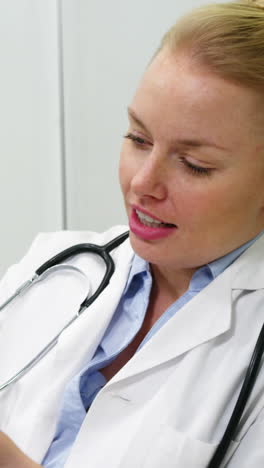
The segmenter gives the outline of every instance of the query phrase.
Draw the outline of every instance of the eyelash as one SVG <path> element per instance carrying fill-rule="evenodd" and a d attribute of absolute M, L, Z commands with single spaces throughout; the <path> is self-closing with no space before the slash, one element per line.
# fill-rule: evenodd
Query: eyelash
<path fill-rule="evenodd" d="M 207 168 L 199 166 L 194 165 L 188 161 L 188 160 L 181 156 L 180 161 L 185 164 L 184 165 L 194 173 L 198 175 L 205 175 L 207 176 L 211 174 L 212 170 L 211 168 Z"/>
<path fill-rule="evenodd" d="M 213 170 L 212 168 L 207 168 L 199 166 L 194 165 L 188 161 L 185 157 L 181 156 L 180 160 L 190 171 L 196 175 L 204 176 L 209 176 Z M 127 133 L 129 134 L 124 135 L 124 138 L 130 139 L 136 146 L 140 146 L 141 147 L 147 143 L 144 139 L 135 135 L 131 133 Z"/>
<path fill-rule="evenodd" d="M 124 136 L 124 138 L 126 138 L 132 140 L 132 141 L 140 146 L 144 146 L 142 145 L 147 144 L 147 142 L 143 139 L 142 138 L 135 135 L 131 133 L 129 133 Z"/>

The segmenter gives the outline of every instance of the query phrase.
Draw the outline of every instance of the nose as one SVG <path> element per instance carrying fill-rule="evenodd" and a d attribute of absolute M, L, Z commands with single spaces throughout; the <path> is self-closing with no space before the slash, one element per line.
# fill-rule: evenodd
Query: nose
<path fill-rule="evenodd" d="M 153 150 L 141 163 L 137 169 L 131 182 L 131 188 L 134 193 L 140 198 L 145 197 L 151 197 L 156 199 L 161 200 L 165 198 L 167 194 L 166 179 L 166 170 L 164 158 L 159 154 Z"/>

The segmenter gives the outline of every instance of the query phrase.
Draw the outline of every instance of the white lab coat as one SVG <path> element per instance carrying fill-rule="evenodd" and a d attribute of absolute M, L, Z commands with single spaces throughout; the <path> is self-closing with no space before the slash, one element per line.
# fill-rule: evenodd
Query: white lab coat
<path fill-rule="evenodd" d="M 205 468 L 217 446 L 231 413 L 258 334 L 264 320 L 264 235 L 215 280 L 180 310 L 108 383 L 98 395 L 88 413 L 66 463 L 66 468 Z M 128 240 L 114 251 L 116 269 L 110 284 L 93 305 L 69 328 L 63 333 L 55 349 L 17 383 L 0 393 L 0 426 L 31 458 L 40 463 L 53 438 L 65 384 L 91 359 L 114 312 L 125 285 L 133 253 Z M 80 302 L 84 299 L 87 286 L 85 278 L 65 269 L 64 273 L 51 275 L 35 286 L 20 299 L 0 313 L 0 383 L 33 356 L 78 309 Z M 230 447 L 226 461 L 228 468 L 264 468 L 264 425 L 263 416 L 264 394 L 264 368 L 260 373 L 235 439 Z M 8 272 L 2 283 L 0 302 L 35 270 L 43 261 L 70 245 L 82 242 L 104 243 L 123 231 L 125 227 L 116 227 L 103 234 L 68 232 L 40 235 L 25 258 Z M 81 268 L 92 281 L 92 290 L 102 273 L 102 261 L 90 255 L 80 255 L 69 262 Z"/>

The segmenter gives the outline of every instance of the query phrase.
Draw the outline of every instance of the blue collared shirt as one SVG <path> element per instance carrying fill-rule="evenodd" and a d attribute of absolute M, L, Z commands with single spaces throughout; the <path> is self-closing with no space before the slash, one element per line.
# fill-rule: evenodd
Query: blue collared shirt
<path fill-rule="evenodd" d="M 135 255 L 125 289 L 113 317 L 99 346 L 91 361 L 87 364 L 85 368 L 68 383 L 63 398 L 55 436 L 51 445 L 42 463 L 45 468 L 62 468 L 65 464 L 74 441 L 78 433 L 87 412 L 97 394 L 106 383 L 106 379 L 100 371 L 117 357 L 119 353 L 123 351 L 133 339 L 142 326 L 147 308 L 152 284 L 152 279 L 149 265 L 146 261 Z M 198 269 L 194 274 L 190 282 L 188 290 L 168 308 L 156 322 L 140 344 L 138 350 L 184 305 L 188 302 L 222 272 L 263 233 L 260 233 L 257 237 L 226 255 Z"/>

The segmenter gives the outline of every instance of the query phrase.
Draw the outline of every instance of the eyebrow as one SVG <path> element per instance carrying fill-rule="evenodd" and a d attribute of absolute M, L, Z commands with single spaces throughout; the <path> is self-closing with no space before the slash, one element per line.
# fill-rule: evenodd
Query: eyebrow
<path fill-rule="evenodd" d="M 212 147 L 214 147 L 221 150 L 227 151 L 227 148 L 224 147 L 204 139 L 190 139 L 180 138 L 182 139 L 177 139 L 176 144 L 177 144 L 191 148 L 197 148 L 205 146 Z M 129 117 L 146 132 L 149 133 L 148 129 L 145 125 L 136 114 L 134 110 L 132 108 L 128 107 L 127 109 Z"/>

